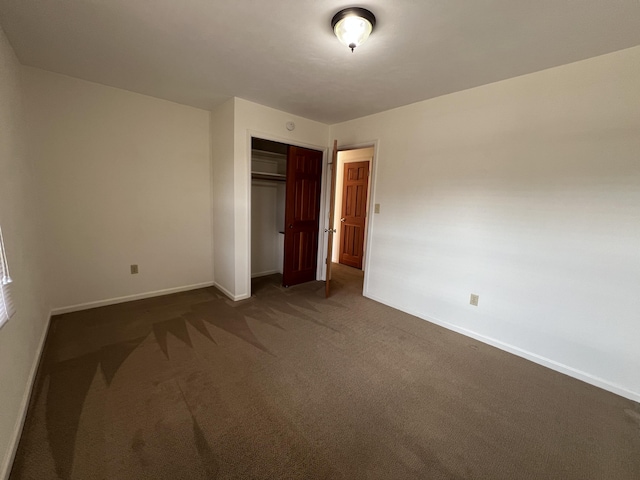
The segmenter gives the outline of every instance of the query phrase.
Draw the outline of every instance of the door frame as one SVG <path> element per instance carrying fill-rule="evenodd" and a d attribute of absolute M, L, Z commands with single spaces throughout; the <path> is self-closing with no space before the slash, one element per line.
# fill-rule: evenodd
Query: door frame
<path fill-rule="evenodd" d="M 246 152 L 245 165 L 247 173 L 246 177 L 247 193 L 246 197 L 248 214 L 246 227 L 248 235 L 248 239 L 245 251 L 247 260 L 246 265 L 245 280 L 247 287 L 248 296 L 243 298 L 248 298 L 252 295 L 251 288 L 251 236 L 252 232 L 251 227 L 252 223 L 251 172 L 251 150 L 252 138 L 257 138 L 314 150 L 322 152 L 323 156 L 322 163 L 323 168 L 321 188 L 320 219 L 324 218 L 326 205 L 324 199 L 331 195 L 325 191 L 328 191 L 326 179 L 328 167 L 328 155 L 329 147 L 311 144 L 255 130 L 247 129 L 246 138 Z M 319 243 L 318 248 L 318 257 L 316 275 L 316 280 L 324 280 L 324 259 L 326 255 L 325 248 L 321 248 Z M 323 234 L 324 226 L 324 222 L 321 221 L 319 227 L 319 241 L 325 238 Z"/>
<path fill-rule="evenodd" d="M 363 266 L 364 273 L 363 292 L 363 296 L 368 296 L 368 291 L 370 272 L 371 253 L 375 215 L 374 210 L 377 172 L 378 166 L 378 154 L 380 146 L 379 139 L 352 144 L 338 144 L 338 152 L 372 147 L 373 151 L 369 171 L 370 177 L 367 209 L 368 215 L 365 230 L 365 254 Z M 330 192 L 325 200 L 323 207 L 327 213 L 325 221 L 325 226 L 323 230 L 329 228 L 328 221 L 328 213 L 330 201 Z M 324 243 L 327 244 L 327 233 L 324 233 Z M 326 250 L 323 257 L 326 258 Z"/>

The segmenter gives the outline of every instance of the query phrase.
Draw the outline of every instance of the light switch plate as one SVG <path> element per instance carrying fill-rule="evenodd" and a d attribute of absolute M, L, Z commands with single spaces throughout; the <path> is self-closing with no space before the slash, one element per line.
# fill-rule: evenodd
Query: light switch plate
<path fill-rule="evenodd" d="M 471 294 L 470 297 L 470 304 L 474 306 L 478 306 L 479 299 L 479 295 L 475 294 Z"/>
<path fill-rule="evenodd" d="M 379 214 L 380 212 L 380 204 L 376 203 L 374 206 L 374 213 Z"/>
<path fill-rule="evenodd" d="M 130 267 L 131 274 L 138 274 L 138 265 L 136 264 L 132 265 Z"/>

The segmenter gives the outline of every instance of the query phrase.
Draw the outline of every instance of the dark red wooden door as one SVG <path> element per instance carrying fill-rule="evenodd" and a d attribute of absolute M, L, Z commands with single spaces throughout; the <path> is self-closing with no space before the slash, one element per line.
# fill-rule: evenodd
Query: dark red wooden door
<path fill-rule="evenodd" d="M 319 236 L 319 217 L 322 171 L 322 152 L 293 146 L 289 146 L 287 162 L 284 254 L 283 285 L 289 286 L 309 281 L 316 280 L 318 244 Z"/>
<path fill-rule="evenodd" d="M 339 262 L 362 270 L 364 248 L 364 243 L 369 167 L 369 161 L 345 163 L 344 167 L 341 229 Z"/>

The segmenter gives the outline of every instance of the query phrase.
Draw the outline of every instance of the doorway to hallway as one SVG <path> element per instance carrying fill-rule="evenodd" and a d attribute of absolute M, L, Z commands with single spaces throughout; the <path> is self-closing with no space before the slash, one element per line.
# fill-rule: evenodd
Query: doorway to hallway
<path fill-rule="evenodd" d="M 368 224 L 368 210 L 370 189 L 371 167 L 374 151 L 373 147 L 339 151 L 337 157 L 334 214 L 335 221 L 336 232 L 333 239 L 333 248 L 332 261 L 338 263 L 362 270 L 366 253 L 366 235 Z"/>

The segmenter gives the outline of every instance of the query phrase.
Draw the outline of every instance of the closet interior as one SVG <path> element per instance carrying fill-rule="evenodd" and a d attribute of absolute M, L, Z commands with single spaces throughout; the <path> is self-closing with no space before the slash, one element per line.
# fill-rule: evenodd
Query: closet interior
<path fill-rule="evenodd" d="M 251 163 L 251 277 L 257 277 L 278 273 L 283 274 L 284 252 L 284 242 L 287 159 L 288 145 L 263 139 L 252 138 Z"/>

